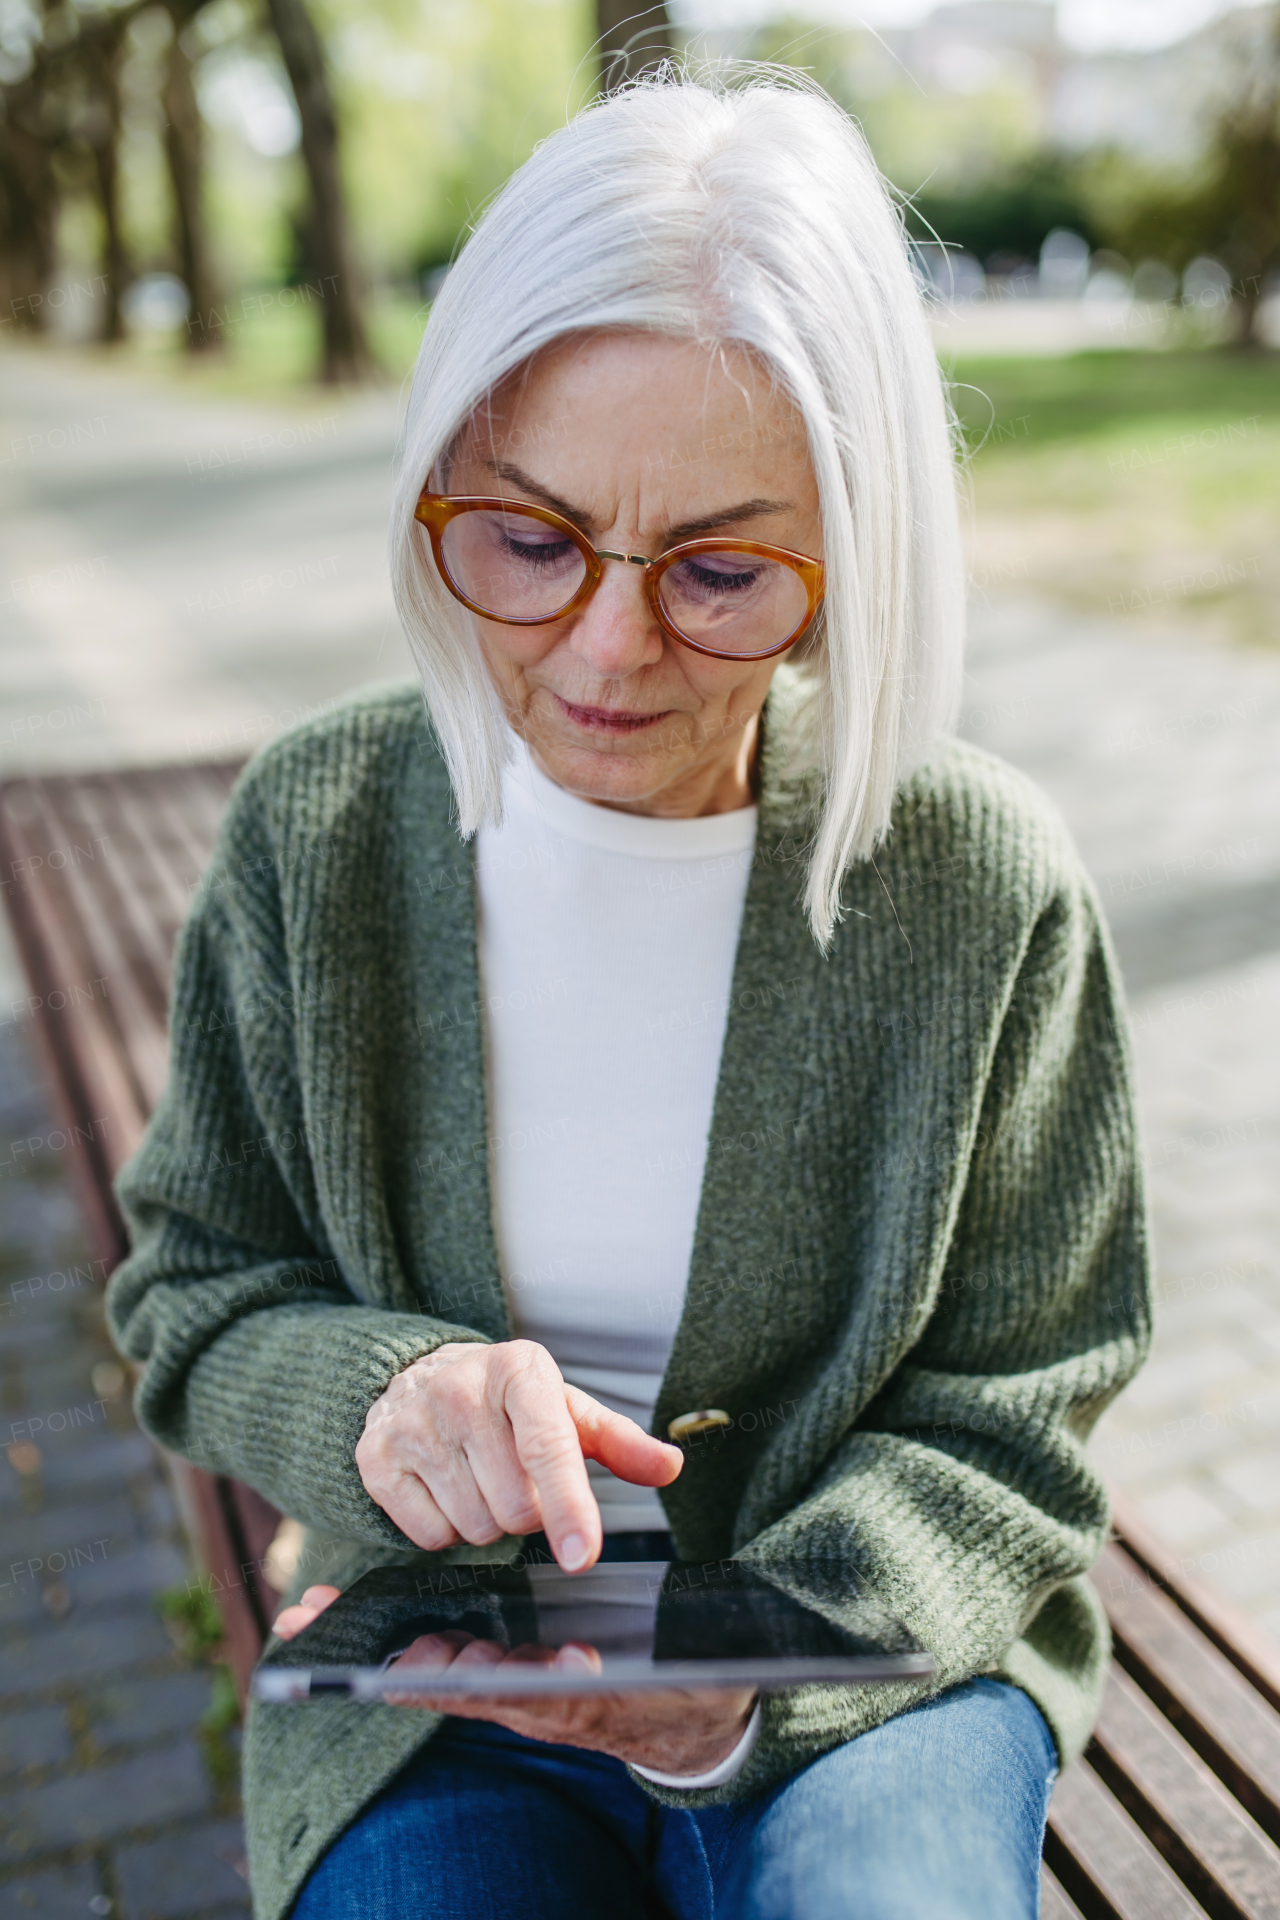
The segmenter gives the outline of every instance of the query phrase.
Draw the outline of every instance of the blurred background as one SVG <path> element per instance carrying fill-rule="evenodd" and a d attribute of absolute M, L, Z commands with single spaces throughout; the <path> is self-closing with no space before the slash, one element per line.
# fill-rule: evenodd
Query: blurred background
<path fill-rule="evenodd" d="M 430 305 L 469 226 L 512 169 L 580 104 L 667 50 L 764 58 L 809 72 L 857 117 L 901 201 L 966 445 L 972 634 L 963 731 L 1026 768 L 1064 808 L 1098 886 L 1121 958 L 1133 1027 L 1159 1265 L 1156 1355 L 1092 1442 L 1100 1468 L 1184 1563 L 1280 1640 L 1280 546 L 1280 7 L 1179 0 L 988 0 L 932 7 L 907 0 L 825 0 L 789 11 L 766 0 L 676 0 L 669 11 L 566 0 L 0 0 L 0 769 L 4 774 L 232 760 L 361 684 L 410 672 L 386 583 L 383 545 L 403 387 Z M 0 1914 L 231 1915 L 248 1911 L 236 1797 L 237 1719 L 217 1606 L 194 1572 L 168 1480 L 132 1423 L 37 1050 L 29 991 L 0 923 L 0 1760 L 11 1790 L 0 1826 Z M 268 1577 L 287 1578 L 287 1541 Z"/>

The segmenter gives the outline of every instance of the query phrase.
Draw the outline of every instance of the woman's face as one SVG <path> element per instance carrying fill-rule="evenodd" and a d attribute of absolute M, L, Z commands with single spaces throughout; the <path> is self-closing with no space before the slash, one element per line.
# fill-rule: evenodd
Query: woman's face
<path fill-rule="evenodd" d="M 745 351 L 712 354 L 691 343 L 630 333 L 573 337 L 550 349 L 502 387 L 464 430 L 447 476 L 450 494 L 488 494 L 552 507 L 573 521 L 597 547 L 655 558 L 678 541 L 716 531 L 822 557 L 818 496 L 800 416 Z M 670 639 L 649 611 L 641 568 L 605 560 L 603 580 L 586 606 L 564 619 L 535 627 L 510 627 L 473 616 L 484 658 L 514 728 L 524 734 L 546 774 L 568 790 L 609 806 L 669 817 L 691 817 L 746 805 L 757 718 L 778 660 L 736 661 L 704 657 Z"/>

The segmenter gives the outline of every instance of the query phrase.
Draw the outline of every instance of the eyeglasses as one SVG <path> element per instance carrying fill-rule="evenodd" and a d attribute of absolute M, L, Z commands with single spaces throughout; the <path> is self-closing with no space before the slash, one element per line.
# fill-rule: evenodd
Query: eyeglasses
<path fill-rule="evenodd" d="M 789 550 L 739 539 L 703 538 L 680 543 L 655 558 L 594 548 L 580 530 L 555 511 L 494 497 L 442 495 L 423 490 L 414 515 L 428 529 L 436 566 L 444 584 L 459 602 L 485 619 L 516 626 L 539 625 L 562 619 L 586 605 L 603 579 L 603 561 L 614 560 L 645 568 L 644 588 L 653 616 L 672 639 L 704 655 L 729 659 L 761 659 L 780 653 L 798 641 L 815 616 L 824 594 L 824 574 L 820 562 Z"/>

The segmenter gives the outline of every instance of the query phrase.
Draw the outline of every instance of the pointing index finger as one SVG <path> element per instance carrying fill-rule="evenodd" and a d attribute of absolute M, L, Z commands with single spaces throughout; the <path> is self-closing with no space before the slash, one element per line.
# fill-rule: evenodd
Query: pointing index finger
<path fill-rule="evenodd" d="M 537 1490 L 545 1533 L 560 1565 L 566 1572 L 577 1572 L 594 1563 L 601 1549 L 602 1531 L 599 1510 L 591 1490 L 577 1430 L 569 1412 L 564 1383 L 553 1364 L 545 1369 L 536 1366 L 522 1367 L 510 1376 L 504 1392 L 504 1407 L 511 1424 L 517 1455 Z"/>

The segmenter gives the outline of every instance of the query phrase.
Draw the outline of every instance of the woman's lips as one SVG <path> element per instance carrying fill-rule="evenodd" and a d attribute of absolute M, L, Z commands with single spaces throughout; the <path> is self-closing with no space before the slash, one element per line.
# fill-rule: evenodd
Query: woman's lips
<path fill-rule="evenodd" d="M 624 733 L 645 729 L 666 717 L 666 710 L 648 714 L 643 714 L 578 705 L 555 695 L 555 699 L 563 712 L 579 726 L 597 731 Z"/>

